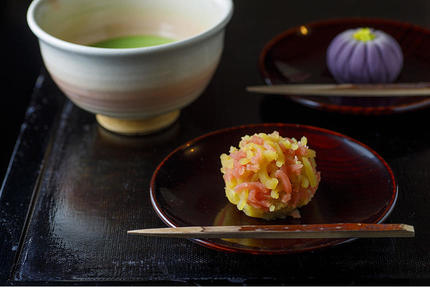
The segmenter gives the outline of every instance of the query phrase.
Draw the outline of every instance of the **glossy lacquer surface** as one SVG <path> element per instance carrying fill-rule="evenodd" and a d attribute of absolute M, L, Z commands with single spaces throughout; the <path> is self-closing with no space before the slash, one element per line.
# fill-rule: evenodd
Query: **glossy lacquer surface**
<path fill-rule="evenodd" d="M 316 127 L 286 124 L 264 124 L 243 126 L 217 131 L 188 142 L 171 153 L 157 168 L 151 181 L 151 200 L 157 214 L 168 224 L 172 226 L 248 225 L 281 224 L 308 224 L 350 222 L 380 223 L 389 215 L 397 198 L 397 187 L 391 170 L 385 161 L 377 154 L 361 143 L 338 133 Z M 230 146 L 237 146 L 242 136 L 258 133 L 270 133 L 277 130 L 281 136 L 299 139 L 304 135 L 308 140 L 308 145 L 317 152 L 317 168 L 321 173 L 322 179 L 316 194 L 309 204 L 300 209 L 301 219 L 288 218 L 269 221 L 248 217 L 227 201 L 224 191 L 225 185 L 220 172 L 220 155 L 229 151 Z M 219 250 L 254 253 L 255 254 L 273 254 L 302 252 L 333 245 L 346 241 L 337 239 L 275 240 L 235 239 L 231 240 L 217 239 L 196 239 L 198 243 Z"/>
<path fill-rule="evenodd" d="M 326 58 L 326 53 L 329 45 L 334 38 L 343 31 L 363 27 L 369 27 L 383 31 L 396 39 L 402 50 L 404 58 L 403 67 L 399 75 L 395 80 L 396 83 L 417 83 L 430 81 L 430 66 L 427 52 L 430 48 L 430 30 L 413 24 L 385 19 L 377 19 L 348 18 L 344 19 L 332 19 L 308 23 L 289 29 L 275 37 L 265 46 L 261 53 L 259 67 L 266 84 L 323 83 L 337 83 L 327 67 Z M 359 98 L 337 97 L 289 97 L 293 100 L 312 108 L 345 113 L 360 114 L 366 115 L 371 114 L 382 114 L 404 112 L 430 106 L 430 97 L 393 97 L 379 98 L 363 97 Z"/>
<path fill-rule="evenodd" d="M 225 49 L 213 80 L 199 99 L 184 110 L 176 123 L 167 129 L 148 137 L 121 137 L 108 133 L 98 126 L 94 117 L 71 104 L 47 76 L 40 78 L 34 92 L 8 174 L 0 196 L 0 282 L 6 284 L 135 284 L 157 285 L 162 284 L 207 285 L 246 284 L 250 285 L 377 284 L 430 284 L 430 211 L 429 207 L 430 197 L 430 133 L 426 130 L 429 108 L 405 113 L 366 117 L 320 111 L 308 108 L 282 97 L 250 94 L 245 91 L 247 85 L 264 84 L 258 69 L 258 56 L 267 42 L 286 29 L 317 20 L 341 16 L 382 16 L 426 26 L 430 24 L 428 1 L 391 0 L 389 10 L 385 1 L 354 0 L 348 1 L 288 1 L 236 0 L 235 13 L 226 31 Z M 127 236 L 126 230 L 167 226 L 153 210 L 150 199 L 150 182 L 152 174 L 163 159 L 178 147 L 200 136 L 220 129 L 243 125 L 274 122 L 316 126 L 344 134 L 365 144 L 382 156 L 392 169 L 399 188 L 397 203 L 385 222 L 412 224 L 415 228 L 416 238 L 361 239 L 339 245 L 296 254 L 274 255 L 258 255 L 222 252 L 201 246 L 189 240 Z"/>

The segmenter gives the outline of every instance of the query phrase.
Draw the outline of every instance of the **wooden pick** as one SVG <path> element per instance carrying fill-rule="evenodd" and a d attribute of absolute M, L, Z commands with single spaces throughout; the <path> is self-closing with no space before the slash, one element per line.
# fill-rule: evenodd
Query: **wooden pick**
<path fill-rule="evenodd" d="M 283 85 L 261 86 L 256 86 L 246 87 L 247 91 L 256 93 L 304 96 L 319 96 L 324 97 L 331 96 L 354 97 L 395 97 L 430 96 L 430 83 L 400 83 L 398 84 L 319 84 L 299 84 Z"/>
<path fill-rule="evenodd" d="M 375 224 L 353 223 L 338 223 L 336 224 L 320 224 L 298 225 L 258 225 L 236 226 L 204 226 L 168 228 L 160 228 L 133 230 L 126 232 L 129 234 L 149 236 L 164 237 L 193 238 L 279 238 L 286 239 L 309 238 L 372 238 L 395 237 L 414 237 L 414 226 L 403 224 Z"/>

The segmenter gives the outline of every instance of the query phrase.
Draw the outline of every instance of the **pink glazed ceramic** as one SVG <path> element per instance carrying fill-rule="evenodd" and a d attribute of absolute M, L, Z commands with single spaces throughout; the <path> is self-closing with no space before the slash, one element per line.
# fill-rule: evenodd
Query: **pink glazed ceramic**
<path fill-rule="evenodd" d="M 44 63 L 53 79 L 70 100 L 80 107 L 97 115 L 98 122 L 107 129 L 121 134 L 143 134 L 153 132 L 169 125 L 177 119 L 180 109 L 194 101 L 202 93 L 212 77 L 217 67 L 222 53 L 225 27 L 232 15 L 233 5 L 231 0 L 88 0 L 35 0 L 30 6 L 27 17 L 30 28 L 38 38 Z M 86 45 L 114 37 L 144 34 L 161 36 L 177 40 L 171 43 L 151 47 L 120 49 L 97 48 Z"/>

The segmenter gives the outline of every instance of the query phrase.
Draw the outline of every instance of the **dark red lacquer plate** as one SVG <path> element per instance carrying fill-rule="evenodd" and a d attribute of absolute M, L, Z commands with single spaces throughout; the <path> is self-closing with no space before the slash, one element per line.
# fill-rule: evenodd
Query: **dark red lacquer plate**
<path fill-rule="evenodd" d="M 335 36 L 345 30 L 360 27 L 371 27 L 385 32 L 391 35 L 400 43 L 404 56 L 404 66 L 396 82 L 403 82 L 410 83 L 430 81 L 430 30 L 411 24 L 389 20 L 377 19 L 354 18 L 350 19 L 338 19 L 316 22 L 290 29 L 275 37 L 264 47 L 259 60 L 259 69 L 267 85 L 291 83 L 336 83 L 326 66 L 326 51 L 329 44 Z M 396 97 L 380 98 L 314 97 L 300 97 L 294 96 L 290 99 L 309 107 L 324 110 L 357 114 L 386 114 L 409 111 L 425 107 L 430 105 L 430 97 Z"/>
<path fill-rule="evenodd" d="M 266 224 L 304 224 L 353 222 L 378 223 L 384 221 L 393 208 L 397 197 L 397 186 L 392 172 L 389 166 L 377 153 L 358 141 L 338 133 L 323 129 L 309 126 L 286 124 L 261 124 L 237 127 L 216 131 L 197 138 L 176 149 L 161 162 L 152 176 L 150 189 L 152 205 L 160 218 L 171 227 L 188 226 Z M 224 184 L 220 168 L 220 154 L 228 152 L 231 145 L 237 146 L 242 136 L 261 132 L 269 133 L 278 130 L 281 136 L 300 138 L 306 135 L 310 147 L 317 152 L 317 165 L 322 177 L 320 185 L 313 200 L 306 206 L 300 209 L 302 219 L 288 218 L 269 222 L 262 219 L 251 218 L 238 211 L 236 207 L 228 202 L 224 192 Z M 298 240 L 262 239 L 235 239 L 231 240 L 215 239 L 193 239 L 198 243 L 218 250 L 259 254 L 276 254 L 308 251 L 345 242 L 348 239 L 302 239 Z"/>

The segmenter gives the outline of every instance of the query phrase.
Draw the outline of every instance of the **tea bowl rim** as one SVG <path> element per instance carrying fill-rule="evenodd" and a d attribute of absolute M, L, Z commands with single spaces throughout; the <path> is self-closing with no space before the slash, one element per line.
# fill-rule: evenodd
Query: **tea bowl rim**
<path fill-rule="evenodd" d="M 30 5 L 27 11 L 27 22 L 31 30 L 39 40 L 44 42 L 50 45 L 70 52 L 89 55 L 112 56 L 120 56 L 155 53 L 172 50 L 187 46 L 208 38 L 224 29 L 232 17 L 234 8 L 233 0 L 215 0 L 215 2 L 220 2 L 226 5 L 227 11 L 216 24 L 211 26 L 200 33 L 184 39 L 161 45 L 155 46 L 135 48 L 104 48 L 87 46 L 66 41 L 58 38 L 45 31 L 40 27 L 35 18 L 35 12 L 38 7 L 49 0 L 33 0 Z"/>

